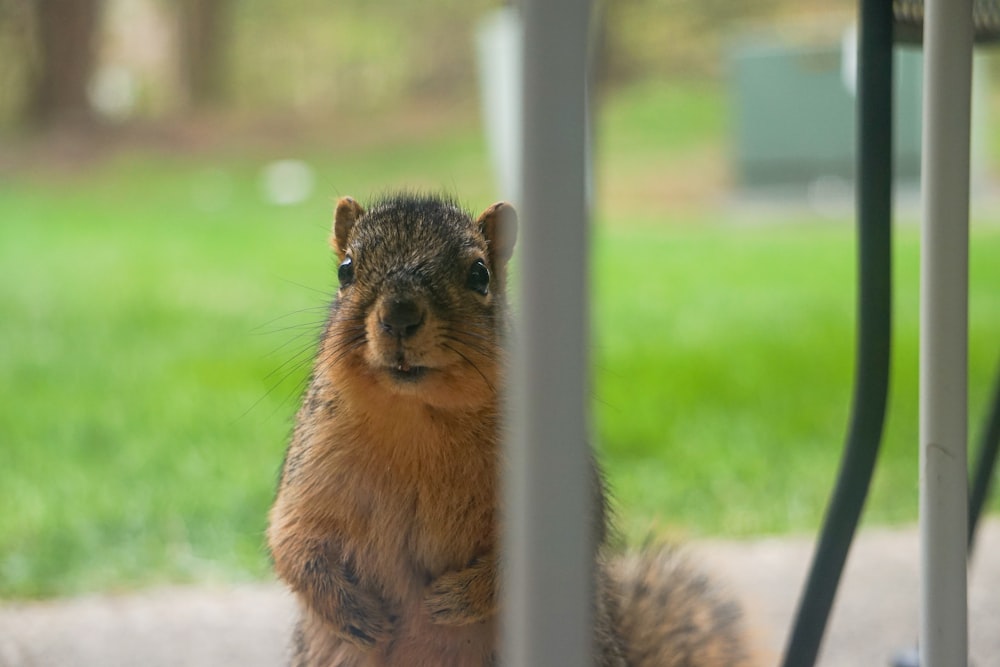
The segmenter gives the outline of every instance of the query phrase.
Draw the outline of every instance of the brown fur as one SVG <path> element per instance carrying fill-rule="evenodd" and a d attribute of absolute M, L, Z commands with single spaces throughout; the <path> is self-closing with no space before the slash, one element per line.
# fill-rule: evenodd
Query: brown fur
<path fill-rule="evenodd" d="M 498 457 L 502 432 L 498 409 L 506 359 L 503 344 L 507 326 L 506 267 L 516 240 L 516 216 L 509 204 L 494 204 L 475 221 L 450 202 L 401 195 L 378 202 L 367 212 L 350 197 L 338 201 L 331 240 L 343 278 L 321 342 L 310 386 L 300 409 L 270 519 L 268 538 L 276 572 L 298 594 L 303 612 L 293 642 L 293 665 L 301 667 L 391 667 L 396 666 L 485 667 L 496 662 L 498 588 Z M 692 576 L 667 571 L 672 560 L 659 555 L 607 564 L 596 552 L 595 651 L 601 667 L 703 666 L 740 665 L 739 632 L 727 605 L 690 584 Z M 603 509 L 602 484 L 595 468 L 595 492 Z M 597 519 L 598 542 L 604 541 L 604 512 Z M 690 633 L 676 633 L 678 619 L 696 628 Z M 477 261 L 490 273 L 486 287 Z M 699 642 L 707 648 L 695 653 L 687 648 Z M 668 656 L 695 655 L 685 663 Z"/>

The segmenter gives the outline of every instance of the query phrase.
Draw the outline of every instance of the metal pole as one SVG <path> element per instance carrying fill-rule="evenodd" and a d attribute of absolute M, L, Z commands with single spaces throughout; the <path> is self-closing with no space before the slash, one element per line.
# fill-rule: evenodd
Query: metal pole
<path fill-rule="evenodd" d="M 968 218 L 972 49 L 973 39 L 972 0 L 928 0 L 925 4 L 925 62 L 923 112 L 923 207 L 921 284 L 920 402 L 921 630 L 920 650 L 922 667 L 960 667 L 968 664 L 967 599 L 967 534 L 968 490 L 967 443 Z"/>
<path fill-rule="evenodd" d="M 529 667 L 578 667 L 591 663 L 592 490 L 589 476 L 587 407 L 588 402 L 587 213 L 585 202 L 585 149 L 586 65 L 589 3 L 572 0 L 528 0 L 524 1 L 522 227 L 519 241 L 521 294 L 512 390 L 508 473 L 505 494 L 505 599 L 503 621 L 503 664 Z"/>
<path fill-rule="evenodd" d="M 860 10 L 858 50 L 858 166 L 856 179 L 858 227 L 858 315 L 854 394 L 851 421 L 838 477 L 784 656 L 783 667 L 807 667 L 815 663 L 842 571 L 867 496 L 881 440 L 888 392 L 891 331 L 891 255 L 893 19 L 891 3 L 880 0 L 862 0 Z"/>

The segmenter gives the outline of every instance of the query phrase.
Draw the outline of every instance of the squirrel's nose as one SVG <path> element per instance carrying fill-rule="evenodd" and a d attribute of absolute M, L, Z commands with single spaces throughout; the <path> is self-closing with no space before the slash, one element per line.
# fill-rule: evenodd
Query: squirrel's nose
<path fill-rule="evenodd" d="M 401 339 L 407 338 L 415 334 L 424 322 L 424 312 L 418 303 L 410 299 L 396 299 L 385 305 L 380 316 L 380 323 L 383 330 L 389 335 Z"/>

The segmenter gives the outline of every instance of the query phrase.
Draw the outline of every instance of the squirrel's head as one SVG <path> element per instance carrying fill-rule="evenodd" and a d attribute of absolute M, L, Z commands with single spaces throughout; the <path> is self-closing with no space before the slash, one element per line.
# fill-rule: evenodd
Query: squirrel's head
<path fill-rule="evenodd" d="M 338 200 L 330 242 L 339 260 L 339 287 L 320 358 L 337 365 L 338 382 L 348 382 L 365 391 L 386 391 L 440 407 L 474 407 L 495 399 L 503 365 L 502 339 L 506 325 L 506 268 L 516 241 L 517 217 L 511 205 L 501 202 L 488 207 L 476 220 L 450 201 L 429 197 L 400 195 L 384 198 L 366 209 L 349 197 Z"/>

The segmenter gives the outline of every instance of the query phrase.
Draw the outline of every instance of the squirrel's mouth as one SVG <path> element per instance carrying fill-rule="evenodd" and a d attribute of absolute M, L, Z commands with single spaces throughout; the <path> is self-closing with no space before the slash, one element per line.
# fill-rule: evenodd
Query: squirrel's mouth
<path fill-rule="evenodd" d="M 405 363 L 401 363 L 391 366 L 386 369 L 390 376 L 397 381 L 409 383 L 416 382 L 426 376 L 430 369 L 425 366 L 411 366 Z"/>

